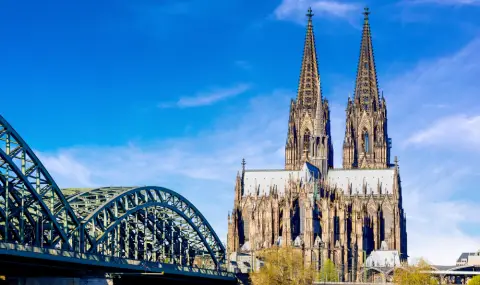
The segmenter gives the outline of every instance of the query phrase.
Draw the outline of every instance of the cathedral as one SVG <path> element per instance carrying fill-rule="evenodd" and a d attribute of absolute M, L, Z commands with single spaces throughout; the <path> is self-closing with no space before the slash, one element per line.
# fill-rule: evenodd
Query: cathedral
<path fill-rule="evenodd" d="M 387 108 L 385 98 L 379 92 L 369 20 L 369 10 L 365 8 L 360 52 L 353 98 L 348 98 L 346 108 L 346 126 L 343 144 L 343 159 L 342 168 L 334 168 L 332 139 L 330 131 L 330 114 L 328 100 L 322 96 L 312 20 L 313 13 L 309 8 L 297 99 L 291 101 L 285 149 L 285 168 L 280 170 L 246 169 L 244 160 L 236 179 L 233 211 L 228 217 L 227 253 L 246 253 L 254 255 L 257 251 L 274 246 L 292 246 L 301 248 L 305 261 L 319 269 L 323 261 L 331 259 L 345 281 L 356 279 L 371 252 L 388 248 L 397 252 L 401 261 L 407 260 L 406 216 L 402 204 L 402 193 L 398 162 L 396 156 L 392 165 L 390 156 L 391 142 L 387 130 Z"/>

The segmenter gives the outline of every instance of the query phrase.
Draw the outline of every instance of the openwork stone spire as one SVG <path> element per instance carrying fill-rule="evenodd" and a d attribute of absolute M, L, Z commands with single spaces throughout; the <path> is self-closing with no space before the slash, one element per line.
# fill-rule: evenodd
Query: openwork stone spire
<path fill-rule="evenodd" d="M 321 102 L 321 95 L 320 80 L 319 76 L 315 43 L 312 20 L 313 15 L 311 8 L 309 8 L 307 13 L 308 21 L 303 54 L 302 64 L 301 68 L 297 100 L 298 105 L 310 110 L 312 116 L 317 102 Z"/>
<path fill-rule="evenodd" d="M 387 133 L 387 112 L 386 103 L 384 98 L 379 98 L 378 86 L 369 20 L 369 9 L 365 7 L 364 16 L 364 21 L 361 44 L 355 88 L 355 94 L 353 102 L 349 97 L 346 112 L 346 125 L 345 138 L 343 146 L 343 167 L 347 169 L 352 168 L 388 168 L 390 164 L 390 148 L 389 139 Z"/>
<path fill-rule="evenodd" d="M 379 96 L 377 78 L 371 34 L 369 19 L 370 10 L 366 7 L 364 10 L 364 20 L 361 44 L 359 61 L 358 63 L 357 74 L 354 97 L 355 103 L 361 106 L 365 111 L 372 107 L 374 111 L 378 108 Z"/>
<path fill-rule="evenodd" d="M 331 142 L 330 129 L 330 119 L 328 101 L 322 98 L 320 80 L 315 45 L 315 40 L 313 30 L 312 18 L 313 14 L 310 8 L 306 15 L 308 18 L 307 29 L 305 38 L 297 100 L 291 102 L 288 128 L 287 141 L 285 151 L 285 168 L 288 170 L 298 170 L 302 168 L 305 162 L 309 162 L 319 168 L 322 173 L 326 173 L 328 168 L 333 166 L 333 147 Z"/>

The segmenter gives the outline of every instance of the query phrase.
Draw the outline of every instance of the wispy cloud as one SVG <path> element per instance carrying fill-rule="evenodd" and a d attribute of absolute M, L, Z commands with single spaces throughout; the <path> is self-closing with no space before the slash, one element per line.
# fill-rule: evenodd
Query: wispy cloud
<path fill-rule="evenodd" d="M 281 4 L 275 9 L 274 14 L 278 20 L 292 20 L 298 22 L 304 23 L 305 19 L 305 15 L 308 8 L 311 7 L 315 14 L 320 15 L 325 15 L 340 18 L 348 18 L 357 11 L 358 11 L 361 5 L 354 3 L 347 3 L 344 1 L 316 0 L 283 0 Z"/>
<path fill-rule="evenodd" d="M 428 4 L 447 5 L 480 5 L 480 0 L 406 0 L 402 3 L 409 4 Z"/>
<path fill-rule="evenodd" d="M 211 105 L 217 102 L 233 97 L 237 96 L 249 90 L 251 86 L 248 84 L 239 84 L 229 88 L 215 88 L 208 92 L 202 92 L 190 97 L 181 97 L 178 101 L 174 102 L 165 102 L 158 105 L 161 108 L 170 108 L 174 107 L 183 108 L 197 107 Z"/>
<path fill-rule="evenodd" d="M 441 146 L 450 148 L 453 147 L 460 151 L 464 148 L 470 151 L 479 151 L 480 139 L 480 115 L 469 117 L 465 115 L 457 115 L 455 116 L 450 116 L 440 119 L 425 129 L 416 132 L 406 141 L 407 145 L 413 145 L 415 144 L 420 145 Z"/>

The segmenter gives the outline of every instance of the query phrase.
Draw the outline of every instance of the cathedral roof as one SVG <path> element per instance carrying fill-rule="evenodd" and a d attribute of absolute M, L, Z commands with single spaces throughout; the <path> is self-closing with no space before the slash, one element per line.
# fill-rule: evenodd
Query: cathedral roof
<path fill-rule="evenodd" d="M 363 185 L 366 184 L 368 194 L 372 192 L 378 195 L 378 184 L 383 194 L 388 193 L 392 195 L 394 179 L 394 168 L 388 168 L 386 169 L 333 169 L 328 171 L 327 178 L 330 186 L 342 189 L 345 193 L 349 193 L 349 185 L 352 189 L 352 194 L 361 193 L 363 193 Z"/>
<path fill-rule="evenodd" d="M 320 176 L 320 172 L 318 168 L 311 164 L 306 162 L 301 170 L 246 170 L 244 177 L 244 195 L 254 195 L 257 193 L 260 195 L 267 195 L 270 191 L 270 187 L 275 187 L 279 194 L 284 193 L 288 182 L 291 180 L 295 181 L 299 180 L 302 182 L 309 182 Z"/>

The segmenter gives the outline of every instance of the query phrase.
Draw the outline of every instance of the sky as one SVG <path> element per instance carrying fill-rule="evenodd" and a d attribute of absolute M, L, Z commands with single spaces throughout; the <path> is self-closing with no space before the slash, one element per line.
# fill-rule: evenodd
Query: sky
<path fill-rule="evenodd" d="M 290 98 L 295 98 L 299 75 L 306 21 L 305 12 L 310 5 L 315 13 L 313 20 L 323 93 L 330 103 L 336 167 L 341 167 L 341 147 L 344 134 L 346 101 L 353 90 L 360 45 L 363 7 L 369 5 L 371 12 L 370 19 L 379 85 L 387 101 L 390 138 L 393 142 L 392 154 L 399 157 L 408 235 L 408 254 L 412 257 L 422 257 L 435 264 L 453 265 L 460 253 L 480 250 L 479 180 L 480 137 L 480 0 L 393 0 L 363 1 L 307 0 L 209 0 L 162 0 L 44 1 L 6 0 L 0 2 L 0 93 L 3 98 L 0 111 L 35 151 L 61 188 L 78 187 L 152 185 L 167 187 L 185 196 L 204 214 L 219 236 L 226 240 L 228 210 L 232 210 L 235 178 L 244 157 L 248 168 L 282 168 Z"/>

